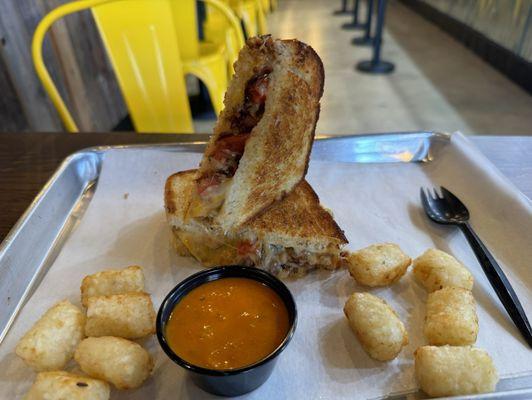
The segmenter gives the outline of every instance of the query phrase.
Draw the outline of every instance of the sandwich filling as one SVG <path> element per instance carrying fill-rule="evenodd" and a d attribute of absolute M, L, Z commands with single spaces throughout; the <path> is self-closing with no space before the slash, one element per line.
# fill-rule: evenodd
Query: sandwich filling
<path fill-rule="evenodd" d="M 339 248 L 328 248 L 322 251 L 314 251 L 304 248 L 287 247 L 257 239 L 237 237 L 231 238 L 221 235 L 214 235 L 212 231 L 203 233 L 196 230 L 192 231 L 187 231 L 179 229 L 174 229 L 175 238 L 181 242 L 197 260 L 207 267 L 223 265 L 231 265 L 236 264 L 241 265 L 254 266 L 267 271 L 281 278 L 301 276 L 313 269 L 320 268 L 332 270 L 342 266 L 345 257 Z"/>
<path fill-rule="evenodd" d="M 252 131 L 261 119 L 264 113 L 272 68 L 265 68 L 246 82 L 243 102 L 229 119 L 231 130 L 221 133 L 217 138 L 215 144 L 207 155 L 207 163 L 202 169 L 201 175 L 196 180 L 196 194 L 191 204 L 190 215 L 194 217 L 206 217 L 217 211 L 223 204 L 230 181 L 236 172 L 245 149 L 246 143 L 250 136 Z"/>

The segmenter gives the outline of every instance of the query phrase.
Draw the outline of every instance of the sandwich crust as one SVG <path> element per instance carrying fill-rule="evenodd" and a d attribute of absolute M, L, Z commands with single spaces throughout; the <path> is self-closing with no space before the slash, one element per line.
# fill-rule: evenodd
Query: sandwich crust
<path fill-rule="evenodd" d="M 164 199 L 165 209 L 168 216 L 173 214 L 180 215 L 182 219 L 186 211 L 186 207 L 188 202 L 187 196 L 191 186 L 190 181 L 195 177 L 197 170 L 193 169 L 189 170 L 180 171 L 169 176 L 165 182 Z M 182 181 L 180 180 L 183 179 L 183 183 L 189 182 L 180 189 L 175 185 Z"/>

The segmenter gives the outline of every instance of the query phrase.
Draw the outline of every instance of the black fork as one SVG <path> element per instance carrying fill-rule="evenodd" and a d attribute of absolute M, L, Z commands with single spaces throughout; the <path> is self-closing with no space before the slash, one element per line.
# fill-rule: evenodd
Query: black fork
<path fill-rule="evenodd" d="M 439 224 L 454 225 L 458 226 L 463 232 L 472 248 L 483 270 L 489 281 L 512 320 L 523 336 L 531 348 L 532 346 L 532 329 L 521 304 L 509 281 L 496 261 L 469 224 L 469 212 L 467 208 L 457 197 L 444 187 L 441 187 L 441 194 L 435 189 L 431 192 L 422 188 L 420 192 L 422 204 L 426 213 L 430 219 Z"/>

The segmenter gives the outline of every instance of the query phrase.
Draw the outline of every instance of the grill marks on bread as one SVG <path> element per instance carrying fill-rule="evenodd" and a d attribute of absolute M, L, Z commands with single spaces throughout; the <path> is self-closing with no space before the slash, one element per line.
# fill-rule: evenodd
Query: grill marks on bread
<path fill-rule="evenodd" d="M 310 156 L 310 147 L 313 143 L 306 135 L 294 135 L 287 141 L 288 133 L 295 123 L 289 118 L 274 118 L 264 122 L 263 129 L 279 132 L 282 134 L 268 136 L 257 144 L 250 142 L 250 146 L 256 144 L 263 158 L 268 160 L 268 168 L 258 164 L 253 165 L 254 175 L 261 178 L 249 185 L 250 191 L 243 209 L 251 209 L 255 203 L 259 202 L 267 206 L 282 198 L 288 191 L 282 192 L 276 197 L 271 197 L 272 184 L 286 178 L 292 187 L 301 181 L 299 174 L 287 175 L 287 171 L 306 171 L 309 159 L 299 157 L 294 152 L 308 153 Z M 276 97 L 275 103 L 270 104 L 272 114 L 277 115 L 284 113 L 298 119 L 299 124 L 309 126 L 314 124 L 315 114 L 304 112 L 313 106 L 309 86 L 293 74 L 289 74 L 283 79 L 294 84 L 291 92 L 273 89 L 271 95 Z M 281 133 L 287 132 L 286 136 Z"/>

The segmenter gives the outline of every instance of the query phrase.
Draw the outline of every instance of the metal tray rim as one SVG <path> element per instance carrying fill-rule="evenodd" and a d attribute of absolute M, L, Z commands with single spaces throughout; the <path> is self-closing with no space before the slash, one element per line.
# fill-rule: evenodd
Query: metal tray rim
<path fill-rule="evenodd" d="M 16 237 L 16 235 L 28 220 L 32 212 L 50 190 L 51 188 L 68 167 L 70 163 L 81 155 L 93 150 L 87 149 L 74 152 L 65 158 L 53 174 L 48 180 L 13 226 L 0 244 L 0 259 L 2 258 L 6 250 Z"/>
<path fill-rule="evenodd" d="M 178 141 L 166 143 L 145 143 L 135 144 L 113 145 L 109 145 L 91 146 L 78 150 L 67 157 L 63 162 L 66 162 L 70 158 L 80 153 L 95 152 L 101 153 L 110 150 L 134 149 L 153 148 L 170 148 L 180 146 L 199 146 L 207 144 L 211 134 L 196 134 L 193 136 L 201 135 L 205 140 Z M 452 137 L 452 133 L 440 131 L 402 131 L 400 132 L 366 134 L 338 135 L 332 135 L 320 134 L 315 136 L 314 141 L 328 141 L 332 142 L 344 140 L 366 138 L 378 138 L 395 136 L 400 137 L 406 137 L 407 135 L 413 137 L 417 136 L 447 141 Z M 187 138 L 192 135 L 187 134 L 182 137 Z"/>

